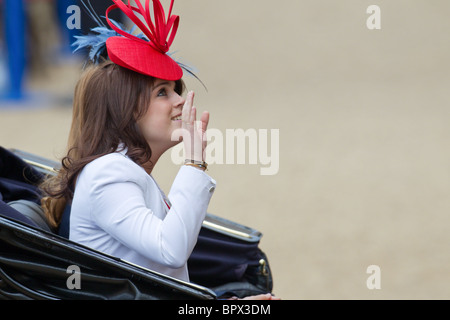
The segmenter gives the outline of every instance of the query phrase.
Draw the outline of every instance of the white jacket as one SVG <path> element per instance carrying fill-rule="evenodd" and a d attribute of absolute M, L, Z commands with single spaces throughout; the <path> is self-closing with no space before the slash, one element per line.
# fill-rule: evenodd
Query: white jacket
<path fill-rule="evenodd" d="M 126 151 L 122 151 L 103 156 L 86 165 L 78 177 L 72 205 L 70 220 L 70 239 L 94 249 L 150 269 L 189 282 L 187 261 L 194 247 L 212 195 L 215 189 L 216 182 L 204 172 L 195 168 L 186 166 L 181 167 L 173 183 L 167 199 L 152 176 L 125 155 Z"/>

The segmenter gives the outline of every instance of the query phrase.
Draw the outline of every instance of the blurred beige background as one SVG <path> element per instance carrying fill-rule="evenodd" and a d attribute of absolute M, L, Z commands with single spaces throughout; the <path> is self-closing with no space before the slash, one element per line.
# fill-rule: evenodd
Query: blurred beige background
<path fill-rule="evenodd" d="M 211 111 L 210 127 L 220 129 L 280 129 L 279 153 L 280 165 L 278 175 L 260 176 L 261 165 L 213 164 L 209 172 L 219 184 L 210 206 L 210 212 L 257 229 L 264 233 L 261 248 L 267 253 L 274 275 L 274 294 L 285 299 L 450 299 L 450 293 L 450 125 L 450 34 L 450 2 L 445 0 L 355 0 L 241 1 L 177 0 L 174 13 L 181 15 L 181 25 L 172 49 L 185 61 L 194 64 L 208 91 L 193 79 L 187 78 L 187 85 L 197 93 L 196 104 L 199 109 Z M 46 74 L 28 81 L 28 89 L 35 98 L 19 106 L 3 101 L 0 107 L 0 145 L 24 150 L 53 159 L 63 156 L 71 116 L 70 97 L 79 74 L 80 62 L 65 59 L 52 66 Z M 178 169 L 168 155 L 158 163 L 155 175 L 167 192 Z M 381 7 L 381 30 L 368 30 L 366 8 L 373 3 Z M 381 289 L 369 290 L 365 283 L 369 276 L 365 271 L 370 264 L 381 267 Z"/>

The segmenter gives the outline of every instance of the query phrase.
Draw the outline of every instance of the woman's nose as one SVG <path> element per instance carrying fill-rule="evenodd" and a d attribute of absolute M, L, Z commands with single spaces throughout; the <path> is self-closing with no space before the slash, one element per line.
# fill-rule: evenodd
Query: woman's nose
<path fill-rule="evenodd" d="M 185 103 L 186 99 L 182 96 L 178 94 L 177 95 L 177 99 L 175 105 L 175 107 L 180 107 L 182 108 Z"/>

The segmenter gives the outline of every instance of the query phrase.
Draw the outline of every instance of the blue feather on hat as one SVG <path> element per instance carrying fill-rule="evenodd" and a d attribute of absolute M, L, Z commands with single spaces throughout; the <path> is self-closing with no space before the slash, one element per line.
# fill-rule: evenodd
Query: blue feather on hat
<path fill-rule="evenodd" d="M 101 58 L 107 58 L 106 42 L 108 38 L 115 36 L 121 36 L 117 32 L 105 26 L 99 26 L 90 30 L 94 32 L 87 35 L 77 36 L 74 37 L 77 39 L 71 46 L 77 47 L 73 51 L 74 53 L 82 50 L 87 49 L 89 53 L 89 59 L 96 64 L 99 63 Z M 110 19 L 117 27 L 125 31 L 123 26 L 119 23 L 111 19 Z M 144 34 L 141 33 L 135 36 L 144 39 L 146 39 Z M 128 32 L 132 33 L 136 28 L 135 26 Z"/>

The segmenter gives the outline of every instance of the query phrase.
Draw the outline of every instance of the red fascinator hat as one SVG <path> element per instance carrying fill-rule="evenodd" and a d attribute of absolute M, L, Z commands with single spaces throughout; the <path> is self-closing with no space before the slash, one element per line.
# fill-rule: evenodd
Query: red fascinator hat
<path fill-rule="evenodd" d="M 109 58 L 113 62 L 121 66 L 139 73 L 166 80 L 173 81 L 181 79 L 183 75 L 183 71 L 179 64 L 172 59 L 167 53 L 175 37 L 178 28 L 179 20 L 179 16 L 171 15 L 174 0 L 171 0 L 170 7 L 167 19 L 163 8 L 159 0 L 152 0 L 153 4 L 153 21 L 150 8 L 150 0 L 145 0 L 145 7 L 141 4 L 140 0 L 136 0 L 137 7 L 131 6 L 129 0 L 127 5 L 121 0 L 112 0 L 115 4 L 109 7 L 106 12 L 106 19 L 110 27 L 120 35 L 111 37 L 106 40 L 106 46 Z M 116 9 L 120 9 L 142 32 L 148 40 L 133 35 L 121 29 L 109 19 L 108 15 L 110 11 Z M 135 14 L 136 13 L 140 14 L 143 18 L 145 23 Z"/>

